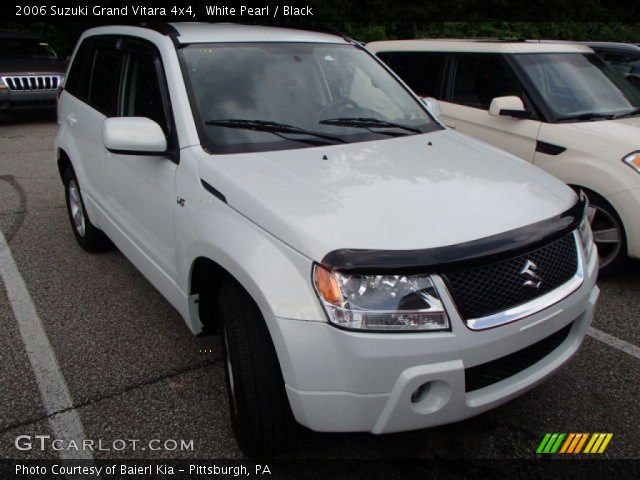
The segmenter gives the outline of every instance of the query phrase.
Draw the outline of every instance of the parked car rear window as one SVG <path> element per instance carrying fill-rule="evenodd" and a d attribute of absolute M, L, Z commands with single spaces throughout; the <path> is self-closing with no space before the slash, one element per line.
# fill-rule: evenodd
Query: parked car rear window
<path fill-rule="evenodd" d="M 404 80 L 415 93 L 422 97 L 428 97 L 441 98 L 441 92 L 444 69 L 446 58 L 445 54 L 435 53 L 411 52 L 381 52 L 377 55 Z"/>

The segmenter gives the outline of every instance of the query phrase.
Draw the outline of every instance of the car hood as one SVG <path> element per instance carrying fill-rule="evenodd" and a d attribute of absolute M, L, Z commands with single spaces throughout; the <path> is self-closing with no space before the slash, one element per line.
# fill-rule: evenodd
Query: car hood
<path fill-rule="evenodd" d="M 638 147 L 640 143 L 638 139 L 640 132 L 640 117 L 632 117 L 615 120 L 609 120 L 589 122 L 583 122 L 571 124 L 574 128 L 590 135 L 595 135 L 601 137 L 605 137 L 632 144 Z"/>
<path fill-rule="evenodd" d="M 536 167 L 494 148 L 448 130 L 369 142 L 269 152 L 208 156 L 199 161 L 200 178 L 224 194 L 230 207 L 311 259 L 319 261 L 330 251 L 343 248 L 364 249 L 407 250 L 440 247 L 475 240 L 548 219 L 570 208 L 576 201 L 575 194 L 562 183 Z"/>
<path fill-rule="evenodd" d="M 0 59 L 0 74 L 16 74 L 39 73 L 64 73 L 66 69 L 65 63 L 61 60 L 57 59 Z"/>

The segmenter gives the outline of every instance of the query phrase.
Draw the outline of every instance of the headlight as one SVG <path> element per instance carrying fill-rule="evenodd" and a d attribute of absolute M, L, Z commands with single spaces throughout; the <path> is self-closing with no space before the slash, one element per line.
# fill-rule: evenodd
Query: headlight
<path fill-rule="evenodd" d="M 628 164 L 631 167 L 640 173 L 640 152 L 633 152 L 622 159 L 624 163 Z"/>
<path fill-rule="evenodd" d="M 351 329 L 386 331 L 433 331 L 449 329 L 449 321 L 441 301 L 429 275 L 352 275 L 331 271 L 319 265 L 315 265 L 313 273 L 315 288 L 331 322 L 338 326 Z"/>
<path fill-rule="evenodd" d="M 594 243 L 594 239 L 590 224 L 588 212 L 589 210 L 588 200 L 582 191 L 580 197 L 585 201 L 585 206 L 583 218 L 579 225 L 578 229 L 579 235 L 583 249 L 585 254 L 585 258 L 589 258 L 593 249 Z"/>

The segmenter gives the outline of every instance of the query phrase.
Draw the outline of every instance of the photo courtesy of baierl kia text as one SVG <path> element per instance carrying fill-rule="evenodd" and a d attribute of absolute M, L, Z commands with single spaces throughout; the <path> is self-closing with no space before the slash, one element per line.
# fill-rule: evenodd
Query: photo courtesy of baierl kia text
<path fill-rule="evenodd" d="M 138 2 L 105 0 L 0 5 L 0 479 L 201 480 L 232 478 L 273 479 L 635 478 L 640 467 L 640 19 L 640 5 L 581 0 L 409 2 L 331 0 Z"/>

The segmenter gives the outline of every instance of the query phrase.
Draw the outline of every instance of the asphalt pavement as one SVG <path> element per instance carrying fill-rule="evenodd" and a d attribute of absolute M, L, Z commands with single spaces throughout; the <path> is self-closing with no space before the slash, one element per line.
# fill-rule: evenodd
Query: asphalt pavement
<path fill-rule="evenodd" d="M 218 336 L 193 337 L 178 314 L 118 250 L 96 255 L 87 254 L 76 244 L 67 219 L 63 190 L 56 167 L 52 143 L 57 129 L 54 116 L 0 117 L 0 226 L 54 352 L 87 438 L 102 440 L 107 446 L 117 439 L 138 439 L 146 446 L 151 439 L 192 441 L 192 449 L 96 451 L 95 458 L 241 458 L 231 431 Z M 466 421 L 433 429 L 382 436 L 363 434 L 321 434 L 303 430 L 284 458 L 536 458 L 535 450 L 545 432 L 613 432 L 613 438 L 603 456 L 610 458 L 640 458 L 640 388 L 640 358 L 588 336 L 579 352 L 569 364 L 546 383 L 502 407 Z M 0 280 L 0 458 L 44 458 L 58 455 L 52 448 L 24 450 L 16 449 L 15 438 L 21 435 L 52 435 L 48 417 L 9 301 L 5 285 Z M 631 345 L 640 346 L 640 263 L 630 261 L 626 272 L 599 281 L 602 293 L 593 326 Z"/>

